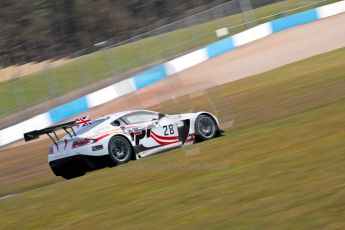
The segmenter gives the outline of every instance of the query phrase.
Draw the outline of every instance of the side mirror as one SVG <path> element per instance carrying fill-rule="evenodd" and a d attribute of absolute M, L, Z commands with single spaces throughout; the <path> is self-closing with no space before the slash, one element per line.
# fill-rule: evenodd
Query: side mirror
<path fill-rule="evenodd" d="M 158 113 L 158 118 L 159 120 L 163 118 L 164 117 L 166 117 L 166 115 L 162 113 Z"/>
<path fill-rule="evenodd" d="M 112 125 L 117 126 L 121 126 L 121 125 L 120 121 L 116 120 L 112 123 Z"/>

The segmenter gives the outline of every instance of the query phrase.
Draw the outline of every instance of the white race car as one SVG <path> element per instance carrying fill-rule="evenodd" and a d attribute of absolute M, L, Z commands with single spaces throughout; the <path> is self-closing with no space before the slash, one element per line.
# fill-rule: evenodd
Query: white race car
<path fill-rule="evenodd" d="M 128 162 L 130 160 L 138 159 L 166 150 L 186 146 L 195 142 L 204 141 L 216 137 L 221 136 L 223 132 L 220 128 L 217 118 L 213 115 L 207 112 L 202 112 L 174 115 L 167 115 L 156 112 L 144 110 L 137 110 L 111 114 L 92 121 L 81 120 L 86 126 L 76 128 L 80 123 L 74 121 L 40 130 L 32 131 L 24 134 L 25 141 L 30 141 L 39 138 L 40 135 L 46 134 L 51 138 L 53 142 L 49 147 L 48 163 L 56 176 L 61 176 L 66 179 L 71 179 L 85 174 L 85 172 L 104 167 L 111 167 Z M 60 139 L 56 132 L 62 129 L 68 134 Z"/>

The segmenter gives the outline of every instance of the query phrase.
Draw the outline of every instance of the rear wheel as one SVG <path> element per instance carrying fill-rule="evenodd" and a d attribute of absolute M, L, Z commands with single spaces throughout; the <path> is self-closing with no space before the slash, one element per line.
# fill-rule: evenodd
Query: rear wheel
<path fill-rule="evenodd" d="M 217 132 L 217 127 L 216 123 L 213 118 L 208 115 L 202 114 L 197 117 L 195 123 L 195 127 L 196 137 L 198 141 L 202 141 L 210 139 L 215 137 Z"/>
<path fill-rule="evenodd" d="M 110 139 L 108 147 L 109 157 L 109 166 L 113 167 L 114 166 L 121 164 L 127 163 L 131 158 L 133 153 L 131 144 L 128 141 L 125 137 L 119 136 L 114 136 L 114 137 Z"/>

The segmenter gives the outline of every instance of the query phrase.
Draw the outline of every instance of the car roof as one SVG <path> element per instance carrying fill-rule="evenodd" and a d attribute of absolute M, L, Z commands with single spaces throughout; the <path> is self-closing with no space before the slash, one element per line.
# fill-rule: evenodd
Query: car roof
<path fill-rule="evenodd" d="M 113 119 L 117 119 L 118 118 L 126 115 L 131 113 L 138 112 L 152 112 L 156 113 L 158 112 L 147 110 L 128 110 L 130 111 L 125 111 L 109 114 L 105 116 L 102 116 L 105 117 L 109 117 Z M 102 117 L 100 117 L 96 119 L 102 118 Z"/>

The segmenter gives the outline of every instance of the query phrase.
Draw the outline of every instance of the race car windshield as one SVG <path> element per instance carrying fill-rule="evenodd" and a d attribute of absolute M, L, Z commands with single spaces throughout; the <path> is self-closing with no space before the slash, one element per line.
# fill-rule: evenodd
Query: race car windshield
<path fill-rule="evenodd" d="M 93 120 L 89 125 L 79 128 L 75 131 L 76 135 L 80 135 L 83 134 L 92 129 L 103 122 L 109 118 L 100 118 L 102 119 Z"/>
<path fill-rule="evenodd" d="M 151 121 L 155 119 L 158 119 L 159 117 L 157 113 L 153 112 L 145 111 L 141 111 L 143 112 L 135 112 L 122 117 L 121 119 L 127 123 L 125 124 L 135 124 L 144 122 Z"/>

